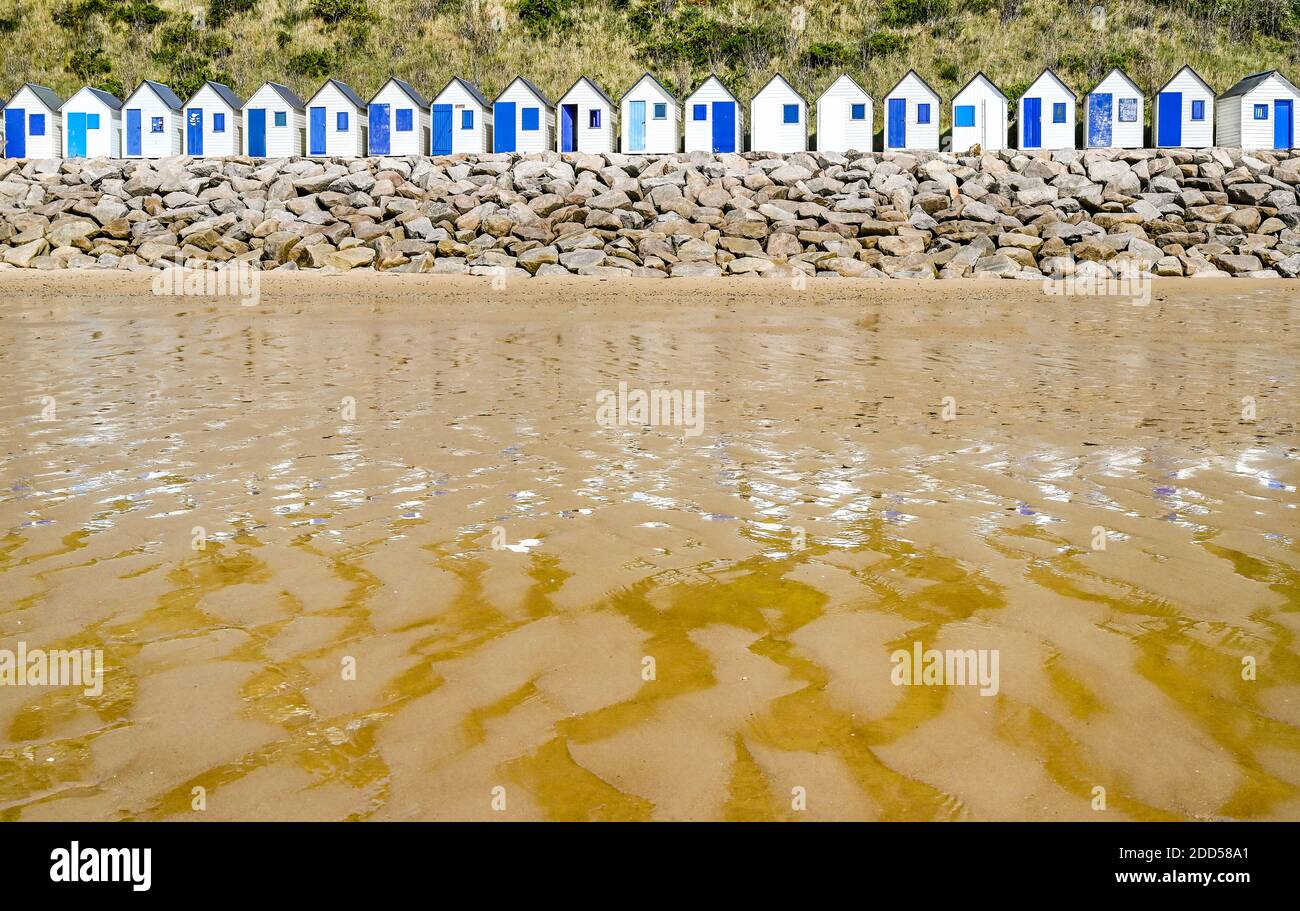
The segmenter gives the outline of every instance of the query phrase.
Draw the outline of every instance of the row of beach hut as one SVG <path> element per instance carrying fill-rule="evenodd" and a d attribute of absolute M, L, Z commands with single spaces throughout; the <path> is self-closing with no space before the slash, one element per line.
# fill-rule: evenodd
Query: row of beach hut
<path fill-rule="evenodd" d="M 277 157 L 301 155 L 323 157 L 542 151 L 647 154 L 699 151 L 722 153 L 743 150 L 746 123 L 743 105 L 718 77 L 711 75 L 681 102 L 648 72 L 615 102 L 597 83 L 583 75 L 554 103 L 526 77 L 517 77 L 490 103 L 471 82 L 455 77 L 430 101 L 404 80 L 391 78 L 367 103 L 344 83 L 330 78 L 306 103 L 286 86 L 268 81 L 246 102 L 225 85 L 209 81 L 184 103 L 166 85 L 146 79 L 124 100 L 89 86 L 65 101 L 46 87 L 25 83 L 3 108 L 5 158 L 157 158 L 177 155 Z M 1296 112 L 1300 91 L 1276 69 L 1252 74 L 1219 95 L 1188 65 L 1156 92 L 1150 144 L 1162 147 L 1293 148 L 1296 144 Z M 1057 149 L 1077 148 L 1076 93 L 1049 68 L 1017 99 L 1014 138 L 1008 124 L 1010 100 L 984 73 L 978 73 L 951 98 L 951 149 Z M 1145 95 L 1129 76 L 1115 68 L 1084 99 L 1082 142 L 1088 148 L 1145 146 Z M 809 104 L 779 73 L 762 87 L 748 105 L 749 146 L 752 151 L 791 153 L 809 148 Z M 939 150 L 941 96 L 912 69 L 884 96 L 882 146 L 886 150 Z M 836 79 L 816 100 L 816 149 L 833 152 L 875 149 L 875 106 L 870 95 L 847 74 Z"/>

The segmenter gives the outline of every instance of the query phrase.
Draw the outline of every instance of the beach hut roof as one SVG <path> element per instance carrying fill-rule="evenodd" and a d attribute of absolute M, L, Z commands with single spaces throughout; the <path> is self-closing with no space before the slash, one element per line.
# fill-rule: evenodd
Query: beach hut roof
<path fill-rule="evenodd" d="M 914 69 L 909 69 L 899 81 L 886 92 L 886 96 L 892 94 L 909 76 L 915 76 L 928 91 L 937 98 L 941 97 L 937 91 Z"/>
<path fill-rule="evenodd" d="M 620 102 L 624 98 L 647 77 L 652 81 L 676 104 L 675 94 L 670 91 L 652 74 L 647 70 L 636 80 L 620 98 Z"/>
<path fill-rule="evenodd" d="M 739 99 L 732 92 L 727 86 L 725 82 L 715 73 L 710 73 L 705 79 L 701 81 L 687 97 L 689 97 L 697 93 L 708 81 L 712 80 L 716 81 L 725 93 L 734 101 L 739 103 Z"/>
<path fill-rule="evenodd" d="M 824 97 L 841 79 L 846 79 L 860 92 L 870 97 L 870 93 L 866 90 L 848 73 L 842 73 L 830 82 L 818 98 Z"/>
<path fill-rule="evenodd" d="M 755 94 L 755 97 L 760 94 L 773 82 L 779 79 L 784 85 L 802 101 L 807 105 L 807 101 L 804 97 L 780 72 L 776 72 L 769 79 Z"/>
<path fill-rule="evenodd" d="M 1132 79 L 1118 67 L 1113 67 L 1093 88 L 1094 91 L 1100 85 L 1116 73 L 1134 90 L 1140 94 L 1142 90 L 1133 79 Z"/>
<path fill-rule="evenodd" d="M 1215 94 L 1214 88 L 1189 65 L 1185 64 L 1174 73 L 1167 82 L 1162 85 L 1156 92 L 1157 95 L 1166 88 L 1185 70 L 1189 72 L 1211 95 Z"/>
<path fill-rule="evenodd" d="M 271 87 L 284 102 L 292 107 L 299 112 L 304 111 L 305 105 L 301 98 L 289 88 L 282 84 L 274 82 L 268 82 L 264 85 Z"/>
<path fill-rule="evenodd" d="M 242 109 L 243 103 L 227 85 L 208 80 L 203 83 L 199 90 L 205 87 L 211 88 L 228 106 L 236 110 Z M 194 96 L 191 96 L 191 103 Z M 197 95 L 197 91 L 193 94 Z"/>
<path fill-rule="evenodd" d="M 547 97 L 538 87 L 525 77 L 520 75 L 511 80 L 497 97 L 499 99 L 516 82 L 522 82 L 528 89 L 532 93 L 548 107 L 554 107 L 554 102 Z"/>
<path fill-rule="evenodd" d="M 441 95 L 448 88 L 453 84 L 459 84 L 481 107 L 486 107 L 490 104 L 475 84 L 463 79 L 459 77 L 452 77 L 448 82 L 435 96 L 435 98 Z"/>
<path fill-rule="evenodd" d="M 609 106 L 613 107 L 615 103 L 595 81 L 582 74 L 560 97 L 562 98 L 568 95 L 576 86 L 585 81 Z"/>
<path fill-rule="evenodd" d="M 1004 92 L 998 87 L 996 83 L 982 71 L 979 71 L 954 94 L 954 98 L 963 92 L 977 80 L 982 77 L 1004 101 L 1010 101 Z"/>
<path fill-rule="evenodd" d="M 1031 86 L 1038 81 L 1045 75 L 1049 76 L 1066 92 L 1072 97 L 1076 97 L 1076 93 L 1052 68 L 1048 67 L 1043 70 L 1030 84 Z"/>
<path fill-rule="evenodd" d="M 327 87 L 331 85 L 344 95 L 348 101 L 358 108 L 366 108 L 366 103 L 356 93 L 351 87 L 337 79 L 329 78 L 322 85 L 312 96 L 313 98 Z"/>
<path fill-rule="evenodd" d="M 52 90 L 47 87 L 33 83 L 28 82 L 23 84 L 18 91 L 26 88 L 36 95 L 39 100 L 49 108 L 56 111 L 64 104 L 63 100 Z M 15 92 L 15 97 L 18 93 L 19 92 Z M 12 101 L 12 97 L 8 100 Z"/>
<path fill-rule="evenodd" d="M 93 87 L 87 86 L 82 90 L 89 92 L 104 104 L 114 110 L 119 110 L 123 107 L 123 102 L 115 96 L 103 90 Z M 65 106 L 73 99 L 70 98 L 59 107 Z"/>
<path fill-rule="evenodd" d="M 166 86 L 158 82 L 145 79 L 127 97 L 129 98 L 137 93 L 141 88 L 148 87 L 155 95 L 161 101 L 173 112 L 179 112 L 183 105 L 180 99 Z"/>
<path fill-rule="evenodd" d="M 1294 92 L 1300 94 L 1299 90 L 1276 69 L 1272 69 L 1246 76 L 1223 93 L 1219 98 L 1225 98 L 1245 95 L 1272 76 L 1276 76 Z"/>
<path fill-rule="evenodd" d="M 379 90 L 380 92 L 390 82 L 397 86 L 406 96 L 420 108 L 425 108 L 429 107 L 430 103 L 406 81 L 396 77 L 390 77 Z M 376 97 L 380 94 L 376 91 Z"/>

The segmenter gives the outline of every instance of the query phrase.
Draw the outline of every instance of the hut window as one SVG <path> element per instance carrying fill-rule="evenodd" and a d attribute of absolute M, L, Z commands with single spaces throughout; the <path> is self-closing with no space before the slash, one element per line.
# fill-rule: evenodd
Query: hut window
<path fill-rule="evenodd" d="M 45 114 L 31 114 L 29 117 L 29 134 L 32 136 L 43 136 L 46 134 L 45 119 Z"/>
<path fill-rule="evenodd" d="M 341 111 L 337 113 L 336 122 L 336 130 L 340 132 L 346 132 L 348 129 L 348 113 L 345 111 Z"/>
<path fill-rule="evenodd" d="M 1191 117 L 1192 121 L 1204 121 L 1204 100 L 1193 100 L 1192 104 Z"/>
<path fill-rule="evenodd" d="M 930 123 L 930 105 L 927 103 L 919 103 L 917 106 L 917 124 L 926 124 Z"/>
<path fill-rule="evenodd" d="M 163 121 L 163 117 L 151 117 L 151 133 L 164 133 Z"/>
<path fill-rule="evenodd" d="M 601 128 L 601 111 L 598 109 L 591 109 L 589 112 L 589 127 L 593 129 Z"/>
<path fill-rule="evenodd" d="M 1254 120 L 1268 120 L 1268 108 L 1267 104 L 1256 104 L 1254 107 Z"/>
<path fill-rule="evenodd" d="M 461 125 L 462 130 L 472 130 L 474 127 L 474 110 L 467 109 L 462 110 Z"/>
<path fill-rule="evenodd" d="M 274 114 L 274 126 L 279 127 L 283 127 L 287 125 L 287 112 L 281 111 L 276 111 Z"/>
<path fill-rule="evenodd" d="M 535 107 L 522 108 L 522 129 L 525 131 L 537 131 L 539 128 L 539 109 Z"/>
<path fill-rule="evenodd" d="M 658 120 L 667 120 L 666 109 L 666 103 L 655 103 L 653 107 L 653 119 Z"/>
<path fill-rule="evenodd" d="M 857 103 L 851 105 L 851 119 L 855 121 L 864 121 L 866 118 L 866 107 L 865 103 Z"/>
<path fill-rule="evenodd" d="M 214 133 L 224 133 L 226 128 L 224 113 L 214 113 L 212 125 Z"/>
<path fill-rule="evenodd" d="M 1119 98 L 1119 122 L 1136 122 L 1137 118 L 1137 99 L 1133 98 Z"/>
<path fill-rule="evenodd" d="M 799 121 L 799 108 L 797 104 L 785 104 L 783 107 L 783 122 L 789 124 L 797 124 Z"/>
<path fill-rule="evenodd" d="M 1053 103 L 1053 123 L 1066 123 L 1066 103 L 1062 102 Z"/>
<path fill-rule="evenodd" d="M 696 121 L 703 121 L 707 120 L 707 115 L 708 109 L 707 104 L 695 104 L 693 107 L 693 119 Z"/>
<path fill-rule="evenodd" d="M 954 126 L 961 127 L 971 127 L 975 126 L 975 109 L 974 105 L 960 105 L 955 107 L 954 116 Z"/>
<path fill-rule="evenodd" d="M 402 108 L 397 110 L 396 115 L 396 130 L 399 132 L 408 132 L 413 131 L 413 113 L 412 109 Z"/>
<path fill-rule="evenodd" d="M 100 129 L 100 115 L 97 113 L 89 113 L 87 116 L 87 129 Z"/>

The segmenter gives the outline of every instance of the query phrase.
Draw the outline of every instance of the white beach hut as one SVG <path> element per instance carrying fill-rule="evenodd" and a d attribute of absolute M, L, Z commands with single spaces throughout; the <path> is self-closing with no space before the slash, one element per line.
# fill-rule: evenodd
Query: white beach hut
<path fill-rule="evenodd" d="M 370 155 L 425 155 L 430 148 L 430 103 L 408 83 L 393 76 L 388 80 L 372 98 L 367 106 L 368 126 L 368 151 Z M 450 131 L 450 120 L 444 123 L 440 122 L 439 127 Z"/>
<path fill-rule="evenodd" d="M 1144 94 L 1134 81 L 1117 68 L 1113 68 L 1087 96 L 1084 133 L 1087 148 L 1138 148 L 1144 146 Z"/>
<path fill-rule="evenodd" d="M 222 157 L 242 154 L 243 146 L 242 137 L 243 103 L 227 85 L 207 80 L 185 104 L 183 112 L 185 154 L 197 157 Z"/>
<path fill-rule="evenodd" d="M 181 155 L 181 145 L 182 102 L 166 85 L 145 79 L 123 102 L 122 125 L 122 153 L 125 158 L 161 158 Z"/>
<path fill-rule="evenodd" d="M 65 102 L 60 109 L 63 129 L 63 155 L 68 158 L 120 157 L 121 143 L 121 116 L 122 102 L 110 93 L 91 87 L 84 87 Z"/>
<path fill-rule="evenodd" d="M 674 96 L 653 76 L 647 72 L 620 98 L 621 151 L 628 154 L 671 154 L 678 152 L 680 131 L 680 108 Z"/>
<path fill-rule="evenodd" d="M 874 145 L 873 100 L 848 74 L 842 74 L 818 97 L 816 113 L 816 146 L 819 151 L 841 153 L 850 150 L 870 152 Z"/>
<path fill-rule="evenodd" d="M 63 153 L 61 117 L 58 112 L 64 101 L 49 88 L 26 82 L 9 100 L 3 109 L 4 141 L 4 158 L 48 159 L 61 157 Z"/>
<path fill-rule="evenodd" d="M 984 74 L 979 71 L 952 99 L 952 121 L 951 148 L 954 153 L 962 154 L 978 144 L 982 151 L 998 151 L 1006 148 L 1008 143 L 1009 98 Z"/>
<path fill-rule="evenodd" d="M 1018 100 L 1017 132 L 1018 146 L 1022 150 L 1045 149 L 1076 149 L 1075 124 L 1076 97 L 1072 89 L 1049 68 L 1044 70 Z"/>
<path fill-rule="evenodd" d="M 305 108 L 301 99 L 290 88 L 278 83 L 268 82 L 263 84 L 245 104 L 243 110 L 244 153 L 253 158 L 270 158 L 303 156 L 305 147 Z"/>
<path fill-rule="evenodd" d="M 699 151 L 718 153 L 739 152 L 743 150 L 743 113 L 739 102 L 716 75 L 711 74 L 684 100 L 685 140 L 684 148 L 686 152 Z"/>
<path fill-rule="evenodd" d="M 909 71 L 885 96 L 885 125 L 884 150 L 939 150 L 939 120 L 941 99 L 938 93 L 913 70 Z"/>
<path fill-rule="evenodd" d="M 431 108 L 432 125 L 431 155 L 482 154 L 492 150 L 493 117 L 490 104 L 475 85 L 458 77 L 453 77 L 434 99 Z"/>
<path fill-rule="evenodd" d="M 750 147 L 752 151 L 786 153 L 806 151 L 808 147 L 807 102 L 781 74 L 773 75 L 751 100 L 750 107 L 751 140 Z"/>
<path fill-rule="evenodd" d="M 584 75 L 580 77 L 561 97 L 556 106 L 557 152 L 578 152 L 598 154 L 612 152 L 617 134 L 615 123 L 615 104 L 599 85 Z"/>
<path fill-rule="evenodd" d="M 367 146 L 366 104 L 350 87 L 338 80 L 332 78 L 327 80 L 307 102 L 307 156 L 312 157 L 359 157 L 365 155 Z"/>
<path fill-rule="evenodd" d="M 1256 149 L 1283 149 L 1296 147 L 1295 121 L 1297 104 L 1300 100 L 1300 91 L 1276 69 L 1247 76 L 1219 96 L 1215 104 L 1217 132 L 1217 145 L 1229 148 Z"/>
<path fill-rule="evenodd" d="M 516 76 L 493 101 L 493 151 L 498 152 L 540 152 L 554 149 L 555 116 L 553 103 L 533 84 L 523 76 Z"/>
<path fill-rule="evenodd" d="M 1189 66 L 1184 66 L 1157 92 L 1153 120 L 1153 144 L 1158 147 L 1208 148 L 1214 144 L 1214 89 Z"/>

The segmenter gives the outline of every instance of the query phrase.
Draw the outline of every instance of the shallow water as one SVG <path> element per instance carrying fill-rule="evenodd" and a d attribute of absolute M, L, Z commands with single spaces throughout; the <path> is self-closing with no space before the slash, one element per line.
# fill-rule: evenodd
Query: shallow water
<path fill-rule="evenodd" d="M 107 667 L 103 691 L 0 686 L 0 819 L 321 818 L 701 819 L 1300 818 L 1300 551 L 1296 544 L 1298 306 L 1292 291 L 1179 282 L 1143 309 L 1105 299 L 1049 300 L 1030 287 L 773 291 L 546 285 L 494 295 L 483 285 L 456 285 L 430 302 L 428 286 L 350 287 L 352 296 L 309 283 L 272 287 L 260 308 L 119 293 L 13 292 L 0 310 L 0 647 L 102 648 Z M 920 641 L 925 648 L 997 650 L 1000 676 L 994 696 L 970 686 L 894 686 L 890 654 Z M 596 396 L 619 386 L 704 392 L 702 429 L 600 425 Z"/>

